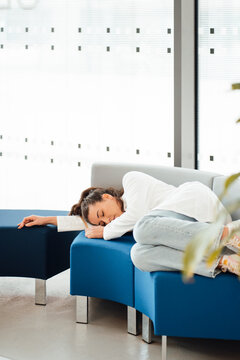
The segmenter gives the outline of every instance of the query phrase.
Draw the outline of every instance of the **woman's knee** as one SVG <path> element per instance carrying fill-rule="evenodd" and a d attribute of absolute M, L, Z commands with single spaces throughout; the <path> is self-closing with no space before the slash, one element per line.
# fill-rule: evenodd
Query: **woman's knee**
<path fill-rule="evenodd" d="M 143 271 L 144 271 L 144 258 L 142 250 L 142 246 L 138 244 L 135 244 L 132 248 L 130 253 L 131 259 L 134 265 L 134 266 Z"/>
<path fill-rule="evenodd" d="M 142 218 L 135 224 L 135 225 L 133 229 L 133 236 L 136 242 L 140 244 L 144 244 L 147 243 L 147 239 L 149 235 L 149 224 L 151 220 L 151 218 L 147 216 L 146 216 Z"/>
<path fill-rule="evenodd" d="M 152 265 L 152 250 L 155 246 L 147 245 L 135 244 L 132 248 L 130 253 L 131 259 L 135 267 L 142 271 L 149 272 L 154 271 L 154 269 Z"/>

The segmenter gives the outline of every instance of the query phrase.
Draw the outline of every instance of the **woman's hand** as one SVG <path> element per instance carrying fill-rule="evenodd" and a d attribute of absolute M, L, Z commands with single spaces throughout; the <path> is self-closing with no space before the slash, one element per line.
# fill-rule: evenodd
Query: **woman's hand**
<path fill-rule="evenodd" d="M 93 226 L 95 227 L 87 228 L 85 231 L 85 236 L 88 238 L 103 238 L 103 234 L 104 226 Z"/>
<path fill-rule="evenodd" d="M 20 229 L 24 227 L 24 226 L 29 227 L 38 225 L 45 225 L 50 224 L 57 225 L 57 222 L 56 217 L 45 217 L 41 216 L 31 215 L 32 216 L 25 217 L 18 225 L 18 229 Z"/>

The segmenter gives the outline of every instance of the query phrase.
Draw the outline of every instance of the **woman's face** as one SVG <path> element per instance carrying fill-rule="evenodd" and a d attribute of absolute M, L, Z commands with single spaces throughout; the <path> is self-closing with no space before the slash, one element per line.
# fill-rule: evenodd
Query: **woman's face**
<path fill-rule="evenodd" d="M 94 204 L 89 206 L 88 221 L 93 225 L 98 225 L 105 226 L 117 217 L 121 216 L 123 213 L 121 209 L 120 205 L 116 199 L 116 198 L 108 194 L 103 194 L 102 197 L 103 200 Z"/>

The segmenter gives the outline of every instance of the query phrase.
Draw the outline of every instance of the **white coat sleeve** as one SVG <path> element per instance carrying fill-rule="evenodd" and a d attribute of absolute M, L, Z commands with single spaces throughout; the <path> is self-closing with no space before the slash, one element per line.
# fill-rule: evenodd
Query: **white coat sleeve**
<path fill-rule="evenodd" d="M 128 210 L 120 216 L 104 227 L 103 237 L 105 240 L 109 240 L 120 237 L 129 231 L 132 231 L 134 226 L 138 219 L 135 214 Z"/>
<path fill-rule="evenodd" d="M 111 222 L 104 227 L 103 238 L 106 240 L 108 240 L 120 237 L 127 232 L 133 230 L 134 226 L 139 219 L 146 214 L 147 209 L 146 204 L 146 198 L 149 187 L 148 184 L 149 180 L 151 181 L 150 177 L 143 173 L 135 171 L 131 171 L 126 174 L 123 178 L 123 182 L 124 196 L 126 200 L 127 204 L 127 210 L 122 215 Z"/>
<path fill-rule="evenodd" d="M 77 231 L 84 230 L 85 228 L 85 226 L 80 216 L 57 216 L 57 230 L 58 232 L 71 231 Z"/>

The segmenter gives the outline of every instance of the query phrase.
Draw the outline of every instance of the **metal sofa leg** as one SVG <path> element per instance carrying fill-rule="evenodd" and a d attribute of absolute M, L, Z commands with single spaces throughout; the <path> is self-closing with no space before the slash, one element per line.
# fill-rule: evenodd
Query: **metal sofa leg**
<path fill-rule="evenodd" d="M 162 339 L 162 360 L 166 360 L 167 358 L 167 336 L 164 336 L 163 334 Z"/>
<path fill-rule="evenodd" d="M 79 323 L 83 323 L 87 324 L 88 322 L 88 297 L 86 296 L 76 296 L 76 322 Z"/>
<path fill-rule="evenodd" d="M 130 306 L 128 306 L 127 309 L 127 323 L 128 333 L 135 335 L 138 335 L 138 330 L 137 317 L 137 313 L 136 309 Z"/>
<path fill-rule="evenodd" d="M 151 321 L 149 317 L 148 317 L 144 314 L 142 314 L 142 340 L 148 343 L 151 343 L 152 341 L 152 330 Z"/>
<path fill-rule="evenodd" d="M 46 305 L 46 280 L 39 279 L 35 279 L 35 304 L 38 305 Z"/>

